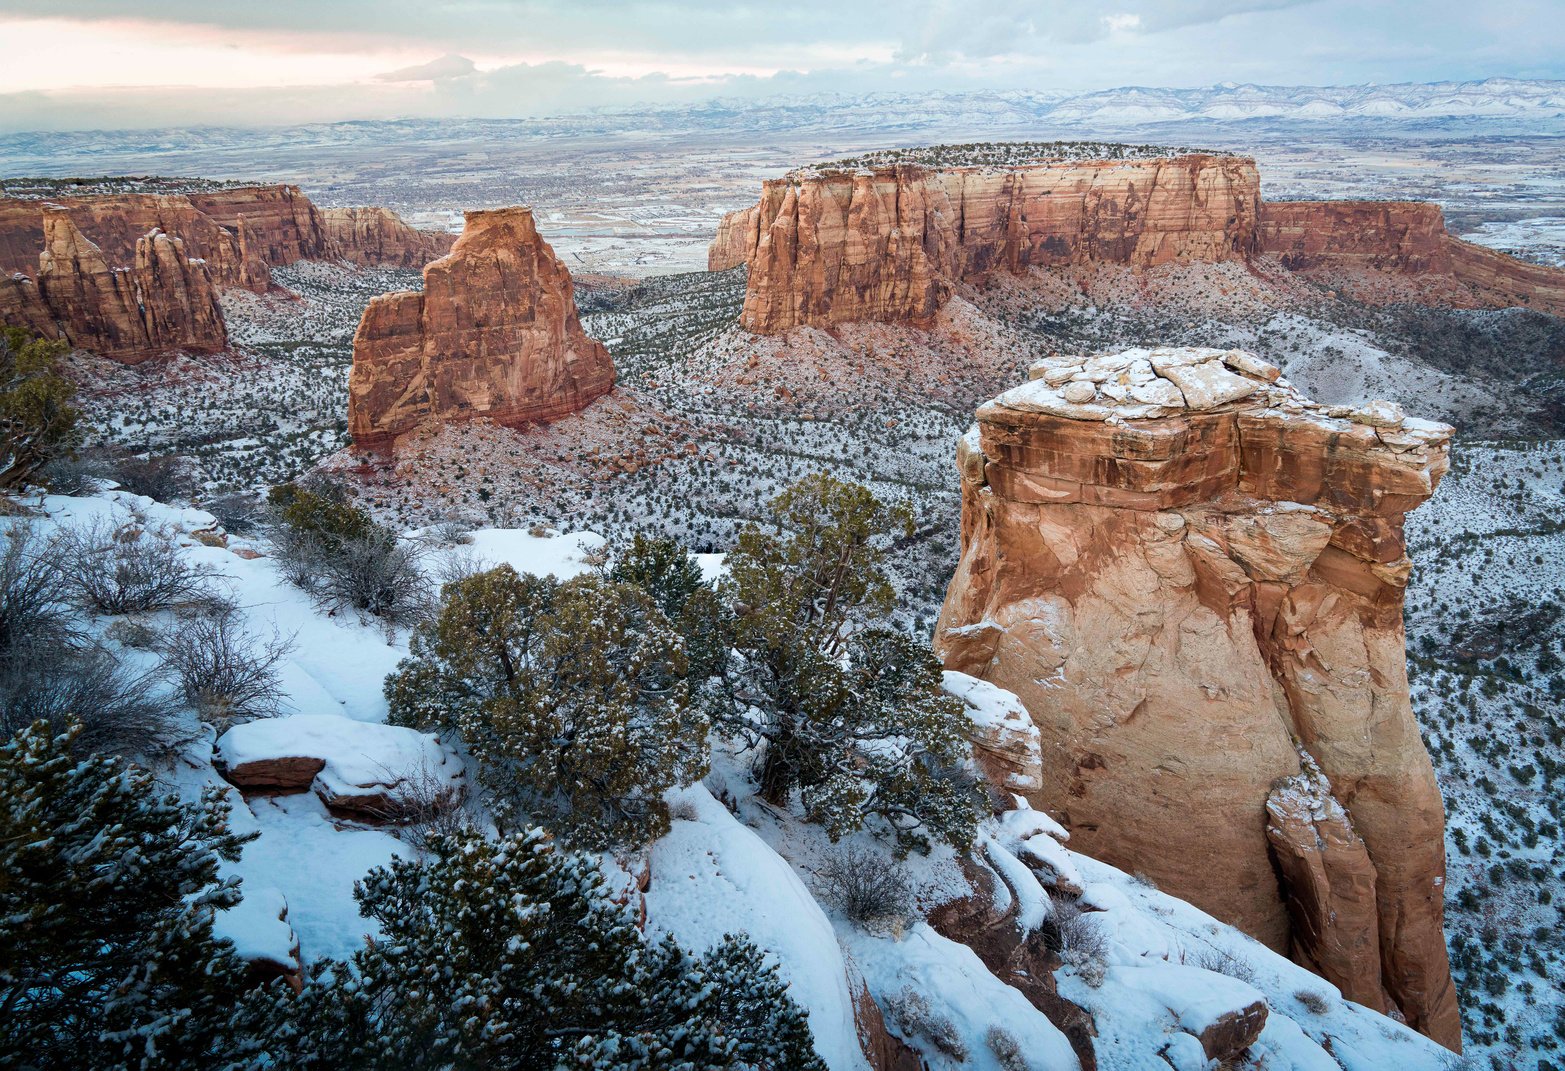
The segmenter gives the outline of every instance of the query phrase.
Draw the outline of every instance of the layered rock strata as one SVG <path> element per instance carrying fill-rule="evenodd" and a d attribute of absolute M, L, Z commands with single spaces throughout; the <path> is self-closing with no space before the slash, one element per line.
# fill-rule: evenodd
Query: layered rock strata
<path fill-rule="evenodd" d="M 1403 514 L 1428 499 L 1448 465 L 1449 427 L 1405 417 L 1394 404 L 1323 408 L 1298 395 L 1267 363 L 1240 351 L 1160 349 L 1043 361 L 1030 381 L 983 405 L 958 451 L 963 491 L 962 555 L 937 626 L 936 644 L 948 668 L 981 677 L 1017 694 L 1043 734 L 1044 777 L 1033 799 L 1069 826 L 1075 848 L 1135 872 L 1317 969 L 1359 1000 L 1399 1010 L 1414 1027 L 1455 1048 L 1461 1032 L 1442 934 L 1443 806 L 1409 703 L 1401 604 L 1410 569 L 1402 537 Z M 1307 762 L 1319 766 L 1320 807 L 1288 807 L 1287 780 L 1306 775 Z"/>
<path fill-rule="evenodd" d="M 1077 163 L 1044 163 L 1008 168 L 976 167 L 935 170 L 908 164 L 857 172 L 813 172 L 764 183 L 760 205 L 725 219 L 709 259 L 715 268 L 742 260 L 749 265 L 749 285 L 740 322 L 753 332 L 774 333 L 803 325 L 823 326 L 860 320 L 923 321 L 932 317 L 948 295 L 951 281 L 973 279 L 993 270 L 1104 261 L 1144 268 L 1182 260 L 1219 260 L 1244 256 L 1252 239 L 1261 195 L 1254 161 L 1241 157 L 1195 154 L 1167 159 Z"/>
<path fill-rule="evenodd" d="M 0 289 L 0 319 L 127 363 L 136 363 L 170 350 L 210 353 L 226 349 L 227 335 L 215 288 L 204 263 L 187 255 L 183 241 L 154 228 L 136 241 L 129 268 L 112 268 L 98 247 L 83 236 L 66 209 L 50 206 L 43 209 L 45 246 L 39 260 L 36 283 L 20 275 Z"/>
<path fill-rule="evenodd" d="M 854 171 L 813 169 L 764 183 L 759 204 L 725 216 L 708 251 L 711 271 L 746 264 L 750 275 L 740 323 L 754 333 L 777 334 L 799 326 L 824 327 L 858 321 L 927 323 L 944 302 L 954 284 L 979 282 L 992 271 L 1113 264 L 1141 270 L 1172 263 L 1274 258 L 1289 270 L 1318 275 L 1365 300 L 1378 300 L 1374 286 L 1354 287 L 1353 272 L 1372 272 L 1429 284 L 1394 297 L 1480 307 L 1523 305 L 1555 315 L 1565 314 L 1565 271 L 1528 264 L 1449 236 L 1438 206 L 1404 202 L 1262 202 L 1255 162 L 1237 156 L 1189 154 L 1158 159 L 935 168 L 907 164 Z"/>
<path fill-rule="evenodd" d="M 419 268 L 450 252 L 457 236 L 442 232 L 418 230 L 410 226 L 391 210 L 379 207 L 322 208 L 321 217 L 330 247 L 336 258 L 363 266 L 387 266 Z"/>
<path fill-rule="evenodd" d="M 383 449 L 426 420 L 489 419 L 508 426 L 550 420 L 578 411 L 613 387 L 615 372 L 608 350 L 582 331 L 568 270 L 538 233 L 530 209 L 520 207 L 467 213 L 465 230 L 448 255 L 424 268 L 424 292 L 383 295 L 369 303 L 356 333 L 350 386 L 349 427 L 357 448 Z"/>

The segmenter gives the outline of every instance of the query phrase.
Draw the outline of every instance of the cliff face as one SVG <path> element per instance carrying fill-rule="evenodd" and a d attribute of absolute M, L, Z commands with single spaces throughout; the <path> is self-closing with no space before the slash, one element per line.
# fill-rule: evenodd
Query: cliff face
<path fill-rule="evenodd" d="M 1377 300 L 1375 285 L 1360 286 L 1366 273 L 1418 279 L 1426 288 L 1396 295 L 1399 300 L 1427 300 L 1482 307 L 1526 306 L 1565 316 L 1565 272 L 1524 263 L 1447 235 L 1439 206 L 1407 202 L 1261 202 L 1256 166 L 1247 158 L 1194 154 L 1166 159 L 934 169 L 910 164 L 857 171 L 808 171 L 765 183 L 759 205 L 724 216 L 708 254 L 711 271 L 747 263 L 750 278 L 740 323 L 758 334 L 865 320 L 926 322 L 947 298 L 952 283 L 977 281 L 993 270 L 1109 263 L 1144 269 L 1170 263 L 1274 257 L 1289 270 L 1315 275 L 1365 300 Z"/>
<path fill-rule="evenodd" d="M 1253 161 L 1240 157 L 1192 155 L 1156 160 L 933 170 L 909 164 L 853 173 L 831 172 L 767 182 L 756 210 L 729 215 L 708 259 L 715 268 L 743 260 L 750 265 L 750 282 L 741 323 L 760 333 L 859 320 L 925 320 L 940 307 L 951 281 L 977 279 L 991 270 L 1105 261 L 1143 268 L 1177 261 L 1226 259 L 1243 255 L 1252 242 L 1260 185 Z"/>
<path fill-rule="evenodd" d="M 227 336 L 215 289 L 204 263 L 187 256 L 183 242 L 155 229 L 138 239 L 129 269 L 112 269 L 99 248 L 83 236 L 66 209 L 44 209 L 45 248 L 40 257 L 36 283 L 14 276 L 0 298 L 0 316 L 50 337 L 65 338 L 74 345 L 131 364 L 167 351 L 218 352 L 227 346 Z"/>
<path fill-rule="evenodd" d="M 1401 604 L 1410 567 L 1402 540 L 1403 515 L 1429 497 L 1447 466 L 1449 427 L 1406 418 L 1387 402 L 1352 411 L 1317 407 L 1278 380 L 1278 370 L 1245 353 L 1175 349 L 1049 360 L 1034 369 L 1035 379 L 986 403 L 958 451 L 963 490 L 963 551 L 937 627 L 936 644 L 948 665 L 1018 694 L 1042 732 L 1045 772 L 1035 800 L 1067 823 L 1078 849 L 1134 871 L 1315 968 L 1358 1001 L 1401 1011 L 1412 1026 L 1455 1048 L 1461 1034 L 1442 932 L 1443 806 L 1408 699 Z"/>
<path fill-rule="evenodd" d="M 329 245 L 337 257 L 362 266 L 392 266 L 418 268 L 450 252 L 457 236 L 441 232 L 417 230 L 406 223 L 394 212 L 380 207 L 323 208 L 320 214 Z"/>
<path fill-rule="evenodd" d="M 424 268 L 424 292 L 383 295 L 370 303 L 355 335 L 348 422 L 357 447 L 379 449 L 427 419 L 451 420 L 484 417 L 506 425 L 550 420 L 579 410 L 614 386 L 614 368 L 606 347 L 582 333 L 568 270 L 537 232 L 530 209 L 516 208 L 466 213 L 466 228 L 449 255 Z"/>

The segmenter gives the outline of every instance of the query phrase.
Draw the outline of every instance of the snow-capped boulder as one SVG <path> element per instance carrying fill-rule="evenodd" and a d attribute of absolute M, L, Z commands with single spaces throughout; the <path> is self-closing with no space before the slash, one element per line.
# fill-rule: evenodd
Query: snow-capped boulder
<path fill-rule="evenodd" d="M 299 715 L 253 721 L 233 727 L 218 740 L 213 762 L 225 778 L 248 793 L 285 794 L 313 789 L 329 809 L 352 817 L 395 820 L 417 809 L 454 800 L 460 790 L 463 773 L 459 757 L 432 735 L 405 728 L 361 721 L 334 715 Z"/>
<path fill-rule="evenodd" d="M 988 682 L 961 672 L 944 671 L 942 690 L 964 701 L 970 727 L 968 733 L 973 749 L 974 759 L 983 775 L 999 790 L 1010 793 L 1038 792 L 1042 787 L 1042 762 L 1039 731 L 1024 706 L 1014 694 Z"/>

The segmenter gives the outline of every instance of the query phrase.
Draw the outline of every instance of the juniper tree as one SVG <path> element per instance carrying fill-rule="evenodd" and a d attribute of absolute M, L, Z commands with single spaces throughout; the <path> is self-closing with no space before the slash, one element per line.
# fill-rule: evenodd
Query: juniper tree
<path fill-rule="evenodd" d="M 762 798 L 781 806 L 799 788 L 807 816 L 823 823 L 834 838 L 883 818 L 901 850 L 926 847 L 931 838 L 965 845 L 977 820 L 978 793 L 963 769 L 966 753 L 963 704 L 940 691 L 940 666 L 926 646 L 876 623 L 890 612 L 895 593 L 881 562 L 890 539 L 913 529 L 910 508 L 883 504 L 866 488 L 819 473 L 795 483 L 770 504 L 771 530 L 747 526 L 730 558 L 726 592 L 736 607 L 735 658 L 713 714 L 721 727 L 760 752 L 757 774 Z"/>
<path fill-rule="evenodd" d="M 57 371 L 58 360 L 70 349 L 69 343 L 34 337 L 16 327 L 0 327 L 0 488 L 21 487 L 51 459 L 71 450 L 79 440 L 79 412 L 72 404 L 76 388 Z"/>
<path fill-rule="evenodd" d="M 732 635 L 732 615 L 686 549 L 678 541 L 668 537 L 650 537 L 637 533 L 630 543 L 618 549 L 606 574 L 611 581 L 636 585 L 647 593 L 684 639 L 688 663 L 688 676 L 694 685 L 706 680 L 726 666 Z"/>
<path fill-rule="evenodd" d="M 394 723 L 458 733 L 480 762 L 483 783 L 499 820 L 514 826 L 526 815 L 581 844 L 600 846 L 615 840 L 655 838 L 667 828 L 666 789 L 693 782 L 705 773 L 707 721 L 691 706 L 682 641 L 648 594 L 636 587 L 587 574 L 563 583 L 552 578 L 518 574 L 508 565 L 447 584 L 439 617 L 414 631 L 408 656 L 385 684 Z"/>
<path fill-rule="evenodd" d="M 684 952 L 671 938 L 645 939 L 625 905 L 614 900 L 594 857 L 562 851 L 543 830 L 536 828 L 493 842 L 471 832 L 435 841 L 428 861 L 395 860 L 360 882 L 355 894 L 363 913 L 378 924 L 382 936 L 354 955 L 352 965 L 329 964 L 297 1000 L 279 988 L 248 1002 L 244 1036 L 258 1039 L 252 1062 L 279 1061 L 303 1071 L 382 1068 L 550 1071 L 581 1068 L 608 1071 L 722 1071 L 818 1071 L 824 1067 L 813 1049 L 807 1020 L 760 952 L 746 940 L 728 937 L 699 959 Z"/>
<path fill-rule="evenodd" d="M 230 944 L 213 936 L 213 912 L 240 902 L 236 878 L 218 881 L 219 860 L 235 861 L 246 838 L 229 831 L 224 793 L 210 788 L 196 805 L 159 795 L 149 775 L 113 758 L 72 756 L 73 731 L 55 735 L 39 722 L 0 746 L 0 1066 L 11 1068 L 160 1069 L 210 1067 L 227 1051 L 229 1008 L 245 985 L 245 970 Z"/>

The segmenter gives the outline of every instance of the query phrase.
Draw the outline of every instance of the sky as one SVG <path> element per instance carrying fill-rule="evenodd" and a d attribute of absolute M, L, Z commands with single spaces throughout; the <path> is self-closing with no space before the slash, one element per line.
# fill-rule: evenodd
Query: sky
<path fill-rule="evenodd" d="M 1565 0 L 899 0 L 230 0 L 0 0 L 0 130 L 68 129 L 296 123 L 415 116 L 531 117 L 609 106 L 812 93 L 994 89 L 1085 91 L 1129 85 L 1191 87 L 1230 81 L 1277 85 L 1321 85 L 1458 80 L 1493 77 L 1565 79 Z"/>

